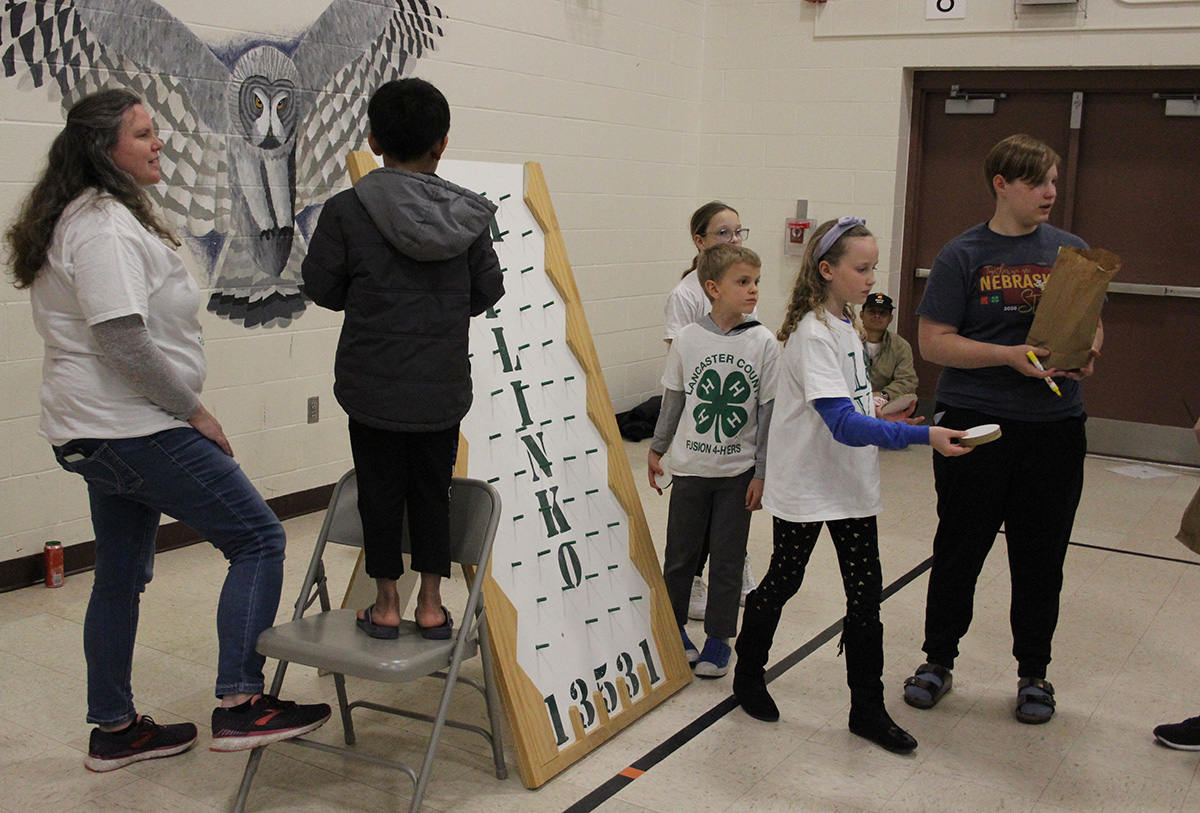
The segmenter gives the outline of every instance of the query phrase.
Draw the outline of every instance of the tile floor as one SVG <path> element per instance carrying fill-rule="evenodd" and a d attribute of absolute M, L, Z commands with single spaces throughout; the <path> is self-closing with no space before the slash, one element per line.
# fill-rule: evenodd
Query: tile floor
<path fill-rule="evenodd" d="M 1196 471 L 1160 469 L 1168 475 L 1144 480 L 1109 471 L 1128 463 L 1089 458 L 1083 503 L 1076 523 L 1050 677 L 1058 689 L 1058 715 L 1045 727 L 1021 726 L 1011 716 L 1016 679 L 1007 622 L 1009 585 L 1003 550 L 994 551 L 979 582 L 974 626 L 964 641 L 953 690 L 932 712 L 912 710 L 899 700 L 901 681 L 919 661 L 926 576 L 922 573 L 884 603 L 890 711 L 922 744 L 912 756 L 893 756 L 847 733 L 844 669 L 831 640 L 771 684 L 783 716 L 777 725 L 757 723 L 736 708 L 596 808 L 609 813 L 732 811 L 1149 811 L 1200 810 L 1199 755 L 1159 747 L 1151 737 L 1151 726 L 1200 713 L 1199 673 L 1200 561 L 1173 540 L 1179 517 L 1200 482 Z M 162 721 L 192 720 L 201 725 L 201 745 L 181 757 L 140 763 L 108 774 L 91 774 L 81 765 L 88 737 L 80 634 L 91 575 L 72 575 L 63 589 L 29 588 L 0 595 L 0 811 L 222 811 L 230 808 L 246 757 L 209 752 L 203 745 L 211 707 L 216 645 L 212 620 L 224 563 L 211 547 L 195 546 L 162 555 L 144 602 L 134 680 L 140 710 Z M 497 782 L 482 740 L 449 730 L 440 753 L 426 811 L 564 811 L 728 696 L 730 677 L 696 682 L 539 790 L 526 791 L 515 774 Z M 247 806 L 250 811 L 405 810 L 411 784 L 400 774 L 304 749 L 279 746 L 267 752 Z M 917 567 L 928 557 L 935 520 L 928 448 L 883 454 L 885 509 L 880 519 L 885 586 Z M 773 654 L 773 663 L 800 647 L 841 617 L 843 597 L 832 546 L 821 540 L 804 587 L 787 607 Z M 414 754 L 421 740 L 405 729 L 414 723 L 365 714 L 360 720 L 359 746 L 376 754 Z M 286 522 L 290 543 L 282 618 L 287 617 L 321 514 Z M 294 666 L 284 686 L 288 697 L 334 702 L 332 679 Z M 764 573 L 770 555 L 769 517 L 757 515 L 749 545 L 757 574 Z M 667 502 L 642 486 L 645 511 L 661 552 Z M 646 444 L 626 444 L 641 484 Z M 429 690 L 366 687 L 382 700 Z M 345 585 L 353 560 L 334 562 L 331 583 Z M 340 739 L 336 720 L 317 733 L 326 742 Z M 483 719 L 482 702 L 470 712 Z"/>

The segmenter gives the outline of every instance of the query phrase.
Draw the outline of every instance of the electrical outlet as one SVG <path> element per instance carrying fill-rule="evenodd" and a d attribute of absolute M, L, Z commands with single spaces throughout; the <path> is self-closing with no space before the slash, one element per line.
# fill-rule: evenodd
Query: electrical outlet
<path fill-rule="evenodd" d="M 311 396 L 307 402 L 307 422 L 311 424 L 319 422 L 319 396 Z"/>

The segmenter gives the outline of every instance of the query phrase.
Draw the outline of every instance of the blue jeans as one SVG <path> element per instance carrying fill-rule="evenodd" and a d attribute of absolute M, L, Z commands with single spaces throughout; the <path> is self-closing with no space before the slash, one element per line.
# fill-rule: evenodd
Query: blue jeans
<path fill-rule="evenodd" d="M 95 578 L 84 624 L 84 645 L 88 674 L 88 722 L 101 725 L 124 725 L 137 719 L 131 686 L 131 673 L 141 594 L 152 578 L 156 536 L 162 512 L 185 523 L 207 538 L 230 562 L 217 610 L 219 653 L 216 695 L 262 692 L 264 658 L 254 650 L 259 633 L 273 624 L 280 597 L 286 539 L 281 524 L 236 462 L 196 430 L 189 427 L 167 430 L 144 437 L 112 440 L 77 439 L 54 449 L 61 467 L 84 477 L 88 485 L 96 552 Z"/>

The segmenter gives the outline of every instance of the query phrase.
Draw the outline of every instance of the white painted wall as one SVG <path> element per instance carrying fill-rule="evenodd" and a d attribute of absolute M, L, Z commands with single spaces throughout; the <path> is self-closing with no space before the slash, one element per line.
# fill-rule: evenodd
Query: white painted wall
<path fill-rule="evenodd" d="M 704 4 L 701 0 L 661 0 L 649 14 L 638 0 L 439 0 L 444 17 L 437 49 L 417 62 L 414 73 L 439 85 L 452 105 L 450 158 L 542 163 L 618 410 L 635 404 L 658 386 L 663 348 L 660 338 L 662 298 L 693 253 L 685 225 L 695 205 Z M 345 419 L 332 394 L 332 366 L 341 316 L 313 307 L 286 329 L 247 329 L 202 312 L 210 371 L 203 401 L 225 426 L 242 466 L 265 496 L 271 497 L 331 483 L 350 465 Z M 0 561 L 39 552 L 49 538 L 70 544 L 92 539 L 83 480 L 59 470 L 46 443 L 36 434 L 42 346 L 31 324 L 28 294 L 0 284 Z M 42 165 L 49 142 L 63 125 L 58 98 L 46 89 L 24 89 L 16 79 L 0 77 L 0 137 L 7 159 L 0 166 L 0 220 L 7 224 Z M 160 0 L 161 4 L 211 44 L 257 36 L 296 36 L 322 12 L 330 0 L 248 3 L 229 0 Z M 320 395 L 322 419 L 317 425 L 306 424 L 306 400 Z"/>
<path fill-rule="evenodd" d="M 863 215 L 880 242 L 881 256 L 876 289 L 897 296 L 910 119 L 910 71 L 923 68 L 1003 69 L 1188 67 L 1200 64 L 1200 2 L 1193 0 L 1080 0 L 1079 7 L 1043 6 L 1014 12 L 1014 0 L 955 0 L 967 10 L 962 20 L 926 20 L 926 0 L 830 0 L 820 4 L 799 0 L 709 0 L 706 20 L 698 198 L 722 197 L 741 209 L 742 223 L 753 228 L 752 246 L 765 259 L 759 316 L 771 327 L 780 323 L 800 260 L 782 257 L 785 219 L 794 215 L 797 199 L 809 200 L 808 216 L 817 222 L 847 214 Z"/>
<path fill-rule="evenodd" d="M 925 0 L 831 0 L 821 6 L 800 0 L 440 0 L 445 35 L 414 71 L 438 85 L 453 105 L 450 158 L 502 161 L 539 160 L 545 171 L 615 407 L 627 409 L 657 391 L 664 349 L 661 339 L 662 301 L 692 257 L 686 222 L 697 204 L 718 197 L 737 207 L 764 262 L 763 321 L 777 327 L 798 261 L 783 257 L 784 223 L 800 197 L 810 201 L 809 216 L 819 220 L 849 213 L 863 214 L 881 241 L 880 289 L 896 294 L 908 125 L 907 69 L 931 67 L 991 68 L 1189 66 L 1200 52 L 1200 1 L 1086 0 L 1087 14 L 1044 12 L 1014 18 L 1011 0 L 967 0 L 967 17 L 957 21 L 925 21 Z M 313 308 L 286 329 L 248 330 L 204 314 L 210 373 L 204 401 L 224 423 L 244 468 L 267 498 L 327 484 L 350 465 L 344 418 L 332 396 L 332 362 L 340 316 Z M 59 470 L 36 431 L 41 345 L 31 326 L 27 293 L 0 285 L 0 561 L 37 552 L 48 538 L 73 543 L 92 539 L 83 482 Z M 8 159 L 0 165 L 0 219 L 7 223 L 63 121 L 57 101 L 45 90 L 24 90 L 15 79 L 0 77 L 0 139 Z M 261 33 L 293 37 L 323 10 L 329 0 L 248 3 L 231 0 L 166 0 L 161 4 L 214 44 Z M 321 396 L 322 422 L 305 424 L 305 401 L 312 394 Z"/>

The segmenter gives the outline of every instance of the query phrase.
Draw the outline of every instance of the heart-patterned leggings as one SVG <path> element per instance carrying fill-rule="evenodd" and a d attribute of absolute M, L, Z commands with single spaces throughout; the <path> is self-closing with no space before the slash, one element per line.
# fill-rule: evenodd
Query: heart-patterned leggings
<path fill-rule="evenodd" d="M 852 705 L 882 703 L 883 640 L 880 613 L 882 581 L 876 516 L 800 523 L 773 518 L 773 550 L 768 571 L 757 588 L 756 600 L 766 610 L 778 613 L 801 586 L 806 568 L 823 525 L 828 526 L 837 554 L 846 596 L 846 614 L 842 634 Z"/>

